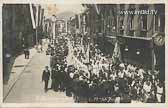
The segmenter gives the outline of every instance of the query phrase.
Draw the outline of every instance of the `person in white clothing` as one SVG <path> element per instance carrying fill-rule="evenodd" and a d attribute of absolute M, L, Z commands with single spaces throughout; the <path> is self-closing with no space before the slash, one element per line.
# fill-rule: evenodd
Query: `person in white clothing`
<path fill-rule="evenodd" d="M 148 80 L 144 82 L 143 89 L 145 94 L 144 95 L 144 102 L 148 102 L 147 101 L 150 97 L 152 85 L 152 83 Z"/>
<path fill-rule="evenodd" d="M 162 102 L 161 99 L 163 95 L 163 84 L 162 86 L 161 82 L 159 82 L 156 87 L 157 89 L 156 98 L 157 96 L 157 100 L 160 104 Z"/>

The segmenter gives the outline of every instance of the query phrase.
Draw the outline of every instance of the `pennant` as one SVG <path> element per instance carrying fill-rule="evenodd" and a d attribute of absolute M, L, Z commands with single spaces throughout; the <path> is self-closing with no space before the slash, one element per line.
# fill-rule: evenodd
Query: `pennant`
<path fill-rule="evenodd" d="M 100 13 L 98 8 L 97 5 L 98 4 L 94 4 L 95 9 L 97 14 L 99 15 L 99 13 Z"/>
<path fill-rule="evenodd" d="M 38 27 L 38 21 L 39 17 L 38 19 L 39 15 L 39 8 L 38 10 L 39 7 L 37 5 L 36 12 L 36 27 Z"/>
<path fill-rule="evenodd" d="M 29 4 L 30 10 L 31 19 L 32 23 L 33 29 L 36 29 L 35 18 L 34 17 L 32 4 Z"/>

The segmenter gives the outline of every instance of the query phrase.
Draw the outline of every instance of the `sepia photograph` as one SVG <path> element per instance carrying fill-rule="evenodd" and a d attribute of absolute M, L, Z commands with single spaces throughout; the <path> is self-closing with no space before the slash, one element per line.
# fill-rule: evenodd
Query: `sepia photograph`
<path fill-rule="evenodd" d="M 152 103 L 166 103 L 165 64 L 165 22 L 166 16 L 165 3 L 144 3 L 140 4 L 132 3 L 99 3 L 63 4 L 55 3 L 51 4 L 35 3 L 25 3 L 21 4 L 15 3 L 2 3 L 2 50 L 3 70 L 2 74 L 3 85 L 3 103 L 76 103 L 74 104 L 85 103 L 89 104 L 94 103 L 125 103 L 130 104 L 145 103 L 143 104 Z"/>

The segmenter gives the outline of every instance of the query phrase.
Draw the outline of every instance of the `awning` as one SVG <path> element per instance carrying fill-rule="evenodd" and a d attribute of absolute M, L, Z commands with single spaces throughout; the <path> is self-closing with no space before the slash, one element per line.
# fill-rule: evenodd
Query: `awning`
<path fill-rule="evenodd" d="M 152 39 L 152 37 L 141 37 L 129 36 L 128 36 L 119 35 L 117 36 L 122 38 L 123 37 L 124 38 L 137 39 L 149 41 L 153 40 Z"/>

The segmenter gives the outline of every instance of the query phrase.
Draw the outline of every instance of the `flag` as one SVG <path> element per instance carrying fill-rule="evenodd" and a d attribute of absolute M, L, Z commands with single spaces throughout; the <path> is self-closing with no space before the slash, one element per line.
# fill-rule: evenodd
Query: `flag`
<path fill-rule="evenodd" d="M 99 13 L 100 13 L 98 8 L 97 5 L 98 4 L 94 4 L 95 9 L 97 14 L 99 15 Z"/>
<path fill-rule="evenodd" d="M 112 55 L 112 63 L 115 64 L 122 61 L 121 58 L 121 54 L 119 42 L 118 41 L 115 43 L 115 47 Z"/>
<path fill-rule="evenodd" d="M 41 13 L 40 17 L 41 17 L 40 21 L 40 25 L 43 26 L 44 18 L 44 9 L 41 9 Z"/>
<path fill-rule="evenodd" d="M 40 7 L 36 6 L 36 27 L 38 27 L 39 14 L 39 8 Z"/>
<path fill-rule="evenodd" d="M 30 9 L 30 12 L 31 18 L 33 29 L 35 29 L 36 28 L 35 19 L 34 17 L 32 4 L 29 5 Z"/>

